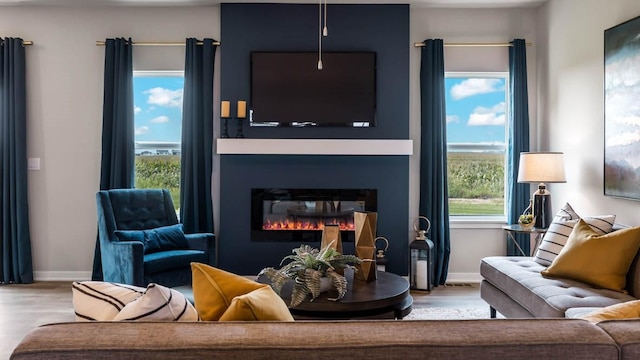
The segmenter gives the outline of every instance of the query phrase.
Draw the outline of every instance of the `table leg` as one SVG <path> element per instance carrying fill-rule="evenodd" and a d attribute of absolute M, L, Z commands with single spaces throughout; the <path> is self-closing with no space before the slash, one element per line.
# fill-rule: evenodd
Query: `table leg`
<path fill-rule="evenodd" d="M 523 256 L 527 256 L 516 240 L 515 237 L 512 232 L 508 231 L 507 230 L 507 234 L 508 236 L 517 248 L 522 255 Z"/>

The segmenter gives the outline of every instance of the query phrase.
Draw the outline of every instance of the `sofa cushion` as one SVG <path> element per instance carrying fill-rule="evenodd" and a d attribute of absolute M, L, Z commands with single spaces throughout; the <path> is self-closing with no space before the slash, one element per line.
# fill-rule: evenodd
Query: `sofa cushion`
<path fill-rule="evenodd" d="M 237 296 L 232 300 L 230 305 L 220 318 L 219 321 L 292 321 L 294 320 L 285 302 L 270 286 L 265 284 L 264 286 L 246 294 Z"/>
<path fill-rule="evenodd" d="M 202 321 L 217 321 L 229 307 L 233 299 L 237 296 L 243 295 L 265 286 L 265 284 L 261 284 L 238 275 L 201 263 L 191 263 L 192 273 L 192 283 L 194 303 Z"/>
<path fill-rule="evenodd" d="M 154 274 L 169 271 L 175 269 L 188 268 L 192 262 L 201 262 L 206 263 L 208 259 L 207 255 L 204 251 L 198 250 L 171 250 L 167 251 L 157 252 L 144 255 L 144 271 L 145 275 Z"/>
<path fill-rule="evenodd" d="M 146 230 L 117 230 L 113 232 L 120 241 L 141 241 L 143 244 L 145 254 L 168 250 L 183 249 L 187 249 L 189 245 L 183 231 L 183 224 L 176 224 L 174 225 L 164 226 Z"/>
<path fill-rule="evenodd" d="M 579 218 L 578 214 L 572 208 L 567 202 L 558 212 L 544 235 L 542 240 L 534 256 L 535 261 L 545 266 L 549 266 L 557 256 L 565 245 L 568 238 Z M 600 215 L 598 216 L 591 216 L 583 218 L 598 234 L 611 233 L 616 215 Z"/>
<path fill-rule="evenodd" d="M 137 299 L 144 294 L 146 288 L 129 285 L 98 281 L 72 282 L 72 296 L 73 306 L 77 321 L 112 321 L 122 309 L 129 303 Z"/>
<path fill-rule="evenodd" d="M 515 302 L 524 308 L 535 317 L 564 317 L 567 309 L 575 307 L 603 307 L 635 299 L 630 295 L 615 291 L 603 289 L 596 289 L 578 281 L 562 279 L 550 279 L 542 277 L 541 272 L 545 268 L 530 257 L 518 257 L 496 256 L 483 258 L 481 262 L 480 271 L 484 280 L 509 296 Z"/>
<path fill-rule="evenodd" d="M 198 321 L 198 315 L 195 309 L 183 294 L 175 290 L 153 283 L 148 285 L 144 293 L 136 299 L 130 302 L 117 314 L 113 320 L 118 321 L 186 321 Z"/>
<path fill-rule="evenodd" d="M 582 282 L 599 288 L 621 291 L 625 288 L 627 272 L 640 246 L 640 227 L 623 229 L 609 234 L 601 235 L 590 227 L 585 221 L 579 220 L 568 239 L 567 243 L 550 266 L 541 272 L 543 277 L 570 279 Z"/>

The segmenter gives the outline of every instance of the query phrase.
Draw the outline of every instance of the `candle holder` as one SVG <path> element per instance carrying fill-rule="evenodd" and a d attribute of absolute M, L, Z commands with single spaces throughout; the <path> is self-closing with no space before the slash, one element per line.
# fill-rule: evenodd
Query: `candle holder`
<path fill-rule="evenodd" d="M 221 138 L 229 138 L 228 129 L 228 118 L 224 117 L 226 118 L 222 118 L 223 122 L 223 126 L 222 131 Z"/>
<path fill-rule="evenodd" d="M 237 129 L 236 138 L 244 138 L 243 129 L 243 125 L 242 118 L 237 118 Z"/>

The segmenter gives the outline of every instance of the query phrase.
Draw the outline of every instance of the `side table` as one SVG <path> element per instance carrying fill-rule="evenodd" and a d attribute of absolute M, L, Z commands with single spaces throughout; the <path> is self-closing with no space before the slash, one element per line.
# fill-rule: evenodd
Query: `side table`
<path fill-rule="evenodd" d="M 514 244 L 522 255 L 523 256 L 533 256 L 541 242 L 543 236 L 547 230 L 546 228 L 535 228 L 527 229 L 523 228 L 518 224 L 512 224 L 508 225 L 502 226 L 502 228 L 507 234 L 509 238 Z M 531 254 L 526 254 L 517 242 L 514 235 L 518 233 L 523 233 L 531 235 L 531 234 L 535 234 L 535 243 L 534 247 L 531 251 Z"/>

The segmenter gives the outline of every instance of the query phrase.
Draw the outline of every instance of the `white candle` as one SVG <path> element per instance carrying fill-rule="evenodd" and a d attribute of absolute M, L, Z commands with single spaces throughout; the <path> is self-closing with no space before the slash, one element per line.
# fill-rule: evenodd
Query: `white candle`
<path fill-rule="evenodd" d="M 221 117 L 224 118 L 229 118 L 230 116 L 230 101 L 222 101 L 221 104 Z"/>
<path fill-rule="evenodd" d="M 418 260 L 416 263 L 416 287 L 419 289 L 427 289 L 428 287 L 427 270 L 427 261 L 423 260 Z"/>
<path fill-rule="evenodd" d="M 237 104 L 237 118 L 246 118 L 246 101 L 238 101 Z"/>

